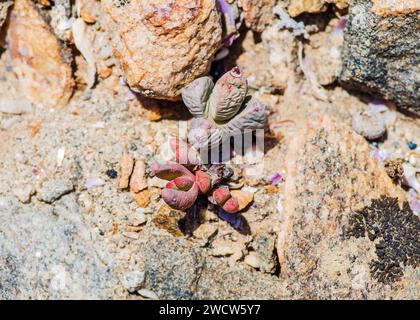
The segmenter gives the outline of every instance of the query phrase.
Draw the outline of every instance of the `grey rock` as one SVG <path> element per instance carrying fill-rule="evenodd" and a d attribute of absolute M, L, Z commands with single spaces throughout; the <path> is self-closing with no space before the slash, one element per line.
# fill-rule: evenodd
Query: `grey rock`
<path fill-rule="evenodd" d="M 218 258 L 208 257 L 206 261 L 205 265 L 198 282 L 197 289 L 193 298 L 196 299 L 282 299 L 281 283 L 279 279 L 275 276 L 252 270 L 240 265 L 234 265 L 230 266 L 226 260 Z"/>
<path fill-rule="evenodd" d="M 260 270 L 267 273 L 275 273 L 278 264 L 277 257 L 275 253 L 275 248 L 276 238 L 277 238 L 275 234 L 258 234 L 255 238 L 251 245 L 258 255 L 259 265 Z"/>
<path fill-rule="evenodd" d="M 345 29 L 343 55 L 343 67 L 340 78 L 343 85 L 369 93 L 379 95 L 388 100 L 394 101 L 400 107 L 420 115 L 420 41 L 418 35 L 418 27 L 420 15 L 420 11 L 409 14 L 396 16 L 379 16 L 374 13 L 370 0 L 351 0 L 349 20 Z"/>
<path fill-rule="evenodd" d="M 7 203 L 12 204 L 7 210 L 0 204 L 0 299 L 106 299 L 114 297 L 113 288 L 117 286 L 117 278 L 113 271 L 113 266 L 104 264 L 98 257 L 96 253 L 103 248 L 99 248 L 99 243 L 93 241 L 91 234 L 83 222 L 80 209 L 66 216 L 75 215 L 80 217 L 70 220 L 62 216 L 57 216 L 51 206 L 43 204 L 42 205 L 21 207 L 19 214 L 10 214 L 14 209 L 17 202 L 13 205 L 13 200 L 9 199 Z M 63 197 L 60 201 L 65 202 L 67 197 Z M 6 202 L 4 197 L 0 203 Z"/>
<path fill-rule="evenodd" d="M 145 273 L 141 271 L 133 271 L 123 274 L 120 278 L 120 280 L 122 284 L 130 293 L 134 293 L 142 288 L 145 278 Z"/>
<path fill-rule="evenodd" d="M 18 213 L 19 211 L 19 204 L 16 198 L 12 196 L 0 196 L 0 215 L 2 214 L 6 214 L 13 215 Z"/>
<path fill-rule="evenodd" d="M 152 289 L 162 299 L 191 299 L 196 289 L 197 282 L 200 276 L 203 262 L 203 258 L 197 249 L 184 239 L 174 237 L 165 232 L 156 232 L 149 235 L 145 241 L 146 245 L 144 254 L 146 263 L 145 268 L 146 279 L 144 287 Z"/>
<path fill-rule="evenodd" d="M 57 200 L 64 195 L 69 193 L 74 190 L 73 182 L 66 180 L 54 179 L 56 180 L 51 180 L 44 183 L 38 192 L 37 196 L 38 200 L 48 203 L 52 203 Z"/>

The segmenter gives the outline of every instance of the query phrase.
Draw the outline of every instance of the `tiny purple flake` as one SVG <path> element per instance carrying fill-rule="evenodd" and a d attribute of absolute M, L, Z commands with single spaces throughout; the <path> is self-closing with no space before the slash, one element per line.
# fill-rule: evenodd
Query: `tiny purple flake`
<path fill-rule="evenodd" d="M 279 173 L 275 173 L 271 179 L 272 186 L 273 185 L 277 185 L 279 183 L 284 181 L 284 177 Z"/>

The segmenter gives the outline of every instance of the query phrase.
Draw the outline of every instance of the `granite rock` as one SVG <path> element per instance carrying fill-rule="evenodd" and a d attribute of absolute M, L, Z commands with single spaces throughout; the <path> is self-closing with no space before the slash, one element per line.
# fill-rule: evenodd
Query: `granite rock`
<path fill-rule="evenodd" d="M 98 257 L 99 243 L 95 241 L 90 231 L 83 222 L 82 212 L 72 199 L 68 198 L 60 199 L 62 206 L 74 208 L 65 215 L 56 215 L 52 206 L 47 205 L 19 207 L 11 199 L 6 207 L 1 205 L 7 200 L 0 198 L 0 252 L 0 299 L 108 299 L 113 297 L 112 288 L 117 285 L 117 279 L 111 265 L 106 265 Z M 65 205 L 68 200 L 73 205 Z"/>
<path fill-rule="evenodd" d="M 397 15 L 378 15 L 373 9 L 371 1 L 367 0 L 352 0 L 350 4 L 349 20 L 345 29 L 344 38 L 344 45 L 342 57 L 343 61 L 343 67 L 340 77 L 342 84 L 352 88 L 383 97 L 394 102 L 400 107 L 420 115 L 420 42 L 418 38 L 418 27 L 420 16 L 420 10 Z"/>
<path fill-rule="evenodd" d="M 119 61 L 130 88 L 144 96 L 160 99 L 179 100 L 181 89 L 192 81 L 208 72 L 214 55 L 221 45 L 222 30 L 220 17 L 215 0 L 183 0 L 175 2 L 171 0 L 135 1 L 117 1 L 108 0 L 103 1 L 104 7 L 110 18 L 110 31 L 113 35 L 114 54 Z"/>
<path fill-rule="evenodd" d="M 62 45 L 52 31 L 50 26 L 45 20 L 32 1 L 26 0 L 16 0 L 10 15 L 10 22 L 8 27 L 6 40 L 7 44 L 9 61 L 14 71 L 18 76 L 21 89 L 29 101 L 51 107 L 59 107 L 67 104 L 73 92 L 74 82 L 70 63 L 67 59 Z"/>
<path fill-rule="evenodd" d="M 274 17 L 273 9 L 276 3 L 276 0 L 239 0 L 238 3 L 242 11 L 242 14 L 245 21 L 246 26 L 254 31 L 261 32 L 273 21 Z"/>
<path fill-rule="evenodd" d="M 418 282 L 419 272 L 415 263 L 405 268 L 398 281 L 386 284 L 382 283 L 372 271 L 372 262 L 378 261 L 376 243 L 368 235 L 348 236 L 349 230 L 357 230 L 351 220 L 355 212 L 365 212 L 374 201 L 383 198 L 393 198 L 396 205 L 388 216 L 399 216 L 398 203 L 402 205 L 404 198 L 402 190 L 395 186 L 385 172 L 371 155 L 368 144 L 345 126 L 337 126 L 327 117 L 303 123 L 290 141 L 286 157 L 288 172 L 285 187 L 284 211 L 281 218 L 282 224 L 278 236 L 277 247 L 284 289 L 294 297 L 320 299 L 336 298 L 341 299 L 368 299 L 397 297 L 409 299 L 418 296 L 419 292 L 410 284 Z M 418 226 L 418 218 L 411 214 L 411 219 L 400 223 L 412 225 L 405 228 L 415 230 Z M 403 251 L 409 252 L 408 248 L 416 247 L 418 239 L 412 239 L 405 242 Z M 393 232 L 383 231 L 383 234 L 395 236 Z M 393 249 L 387 249 L 384 254 L 389 254 Z M 401 217 L 411 213 L 405 211 Z M 388 210 L 385 204 L 383 213 Z"/>

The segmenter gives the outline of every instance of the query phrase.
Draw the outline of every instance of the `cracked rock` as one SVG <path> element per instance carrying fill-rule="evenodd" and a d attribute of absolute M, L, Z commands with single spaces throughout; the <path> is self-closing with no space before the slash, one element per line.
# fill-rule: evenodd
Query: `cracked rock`
<path fill-rule="evenodd" d="M 69 193 L 73 191 L 74 187 L 72 182 L 68 180 L 52 180 L 45 182 L 42 186 L 38 191 L 37 196 L 38 200 L 45 202 L 50 204 L 57 200 L 64 195 Z"/>

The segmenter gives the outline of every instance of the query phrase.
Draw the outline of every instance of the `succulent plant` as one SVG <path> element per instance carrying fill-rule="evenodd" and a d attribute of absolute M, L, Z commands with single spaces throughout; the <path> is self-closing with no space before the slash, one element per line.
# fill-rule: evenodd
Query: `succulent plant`
<path fill-rule="evenodd" d="M 213 148 L 233 136 L 242 134 L 245 129 L 263 129 L 266 123 L 267 117 L 265 106 L 255 98 L 247 97 L 247 82 L 239 67 L 235 67 L 225 74 L 214 84 L 213 80 L 209 77 L 202 77 L 197 79 L 183 89 L 182 94 L 183 101 L 191 113 L 194 117 L 189 128 L 188 140 L 195 148 L 200 149 L 207 147 Z"/>
<path fill-rule="evenodd" d="M 155 176 L 168 181 L 161 195 L 164 201 L 171 207 L 178 210 L 186 210 L 193 206 L 200 194 L 207 195 L 210 201 L 216 205 L 221 206 L 225 212 L 233 214 L 239 212 L 239 205 L 238 200 L 233 197 L 230 192 L 228 187 L 222 183 L 231 176 L 233 173 L 222 164 L 217 164 L 205 166 L 199 164 L 198 162 L 194 164 L 190 161 L 182 165 L 173 161 L 155 161 L 152 166 L 152 171 Z M 186 158 L 193 153 L 186 143 L 174 137 L 170 142 L 171 147 L 175 153 L 177 160 L 181 158 Z M 193 156 L 192 160 L 197 160 Z"/>
<path fill-rule="evenodd" d="M 187 143 L 177 138 L 171 139 L 169 145 L 175 156 L 173 161 L 156 161 L 152 167 L 152 172 L 158 177 L 169 181 L 161 194 L 164 201 L 172 208 L 185 211 L 193 206 L 200 195 L 205 195 L 209 201 L 223 209 L 222 211 L 229 214 L 235 214 L 243 208 L 241 199 L 231 193 L 228 186 L 223 183 L 233 174 L 224 164 L 203 164 L 197 149 L 212 148 L 236 135 L 241 135 L 245 129 L 264 129 L 267 118 L 266 109 L 258 100 L 247 96 L 247 81 L 237 66 L 220 78 L 215 84 L 210 77 L 202 77 L 195 80 L 185 88 L 182 93 L 183 100 L 191 113 L 194 117 L 189 128 L 188 139 L 194 149 Z"/>

